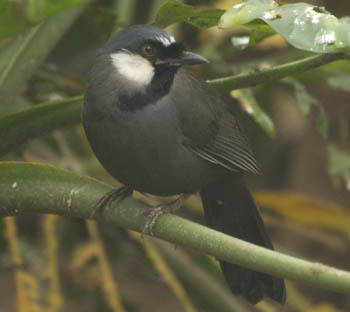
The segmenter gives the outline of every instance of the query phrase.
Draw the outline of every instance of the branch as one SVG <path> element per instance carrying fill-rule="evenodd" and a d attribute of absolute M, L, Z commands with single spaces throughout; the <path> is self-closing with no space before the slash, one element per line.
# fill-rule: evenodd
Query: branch
<path fill-rule="evenodd" d="M 74 97 L 47 102 L 25 110 L 7 115 L 1 118 L 0 119 L 0 157 L 11 151 L 13 151 L 17 149 L 28 141 L 47 134 L 57 128 L 60 128 L 69 125 L 74 125 L 80 121 L 81 103 L 83 99 L 82 95 Z"/>
<path fill-rule="evenodd" d="M 160 217 L 153 231 L 155 236 L 176 244 L 191 247 L 224 260 L 255 270 L 301 282 L 318 287 L 350 295 L 350 273 L 316 263 L 312 263 L 260 247 L 240 240 L 192 222 L 170 214 L 165 214 Z M 13 215 L 23 215 L 29 213 L 49 213 L 73 217 L 86 218 L 90 215 L 92 206 L 110 187 L 93 179 L 81 176 L 74 173 L 49 166 L 16 162 L 1 162 L 0 167 L 0 215 L 4 216 Z M 104 209 L 98 219 L 125 228 L 141 232 L 147 219 L 142 212 L 149 206 L 130 197 L 120 201 L 114 202 L 112 206 Z"/>
<path fill-rule="evenodd" d="M 227 91 L 244 88 L 253 87 L 259 84 L 261 84 L 275 81 L 283 78 L 289 76 L 304 72 L 338 60 L 347 59 L 349 55 L 342 53 L 335 53 L 333 54 L 325 54 L 312 56 L 299 60 L 277 66 L 267 70 L 252 72 L 247 74 L 243 74 L 215 79 L 206 81 L 220 91 Z"/>
<path fill-rule="evenodd" d="M 83 99 L 83 95 L 77 96 L 61 100 L 52 101 L 44 103 L 23 111 L 7 115 L 0 119 L 0 157 L 18 148 L 29 140 L 43 135 L 57 128 L 67 125 L 71 125 L 79 122 L 81 105 L 80 103 Z M 285 77 L 291 75 L 309 70 L 331 62 L 337 60 L 349 58 L 348 54 L 324 54 L 306 58 L 301 60 L 281 65 L 265 71 L 256 72 L 248 74 L 227 77 L 207 81 L 220 91 L 251 87 L 263 83 L 274 81 Z"/>

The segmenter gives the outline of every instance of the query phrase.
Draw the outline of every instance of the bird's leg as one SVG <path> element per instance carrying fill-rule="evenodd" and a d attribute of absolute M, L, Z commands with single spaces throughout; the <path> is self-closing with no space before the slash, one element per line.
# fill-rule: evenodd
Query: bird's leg
<path fill-rule="evenodd" d="M 107 205 L 110 207 L 111 203 L 117 199 L 123 199 L 128 196 L 132 194 L 133 190 L 128 188 L 124 186 L 117 188 L 111 190 L 106 193 L 96 202 L 90 215 L 90 218 L 93 218 L 96 214 L 101 212 L 103 208 Z"/>
<path fill-rule="evenodd" d="M 147 217 L 147 221 L 142 232 L 142 234 L 146 234 L 153 235 L 152 230 L 159 216 L 165 213 L 175 212 L 177 210 L 182 207 L 182 206 L 185 201 L 191 194 L 183 194 L 180 196 L 175 200 L 169 203 L 163 204 L 149 209 L 144 213 Z"/>

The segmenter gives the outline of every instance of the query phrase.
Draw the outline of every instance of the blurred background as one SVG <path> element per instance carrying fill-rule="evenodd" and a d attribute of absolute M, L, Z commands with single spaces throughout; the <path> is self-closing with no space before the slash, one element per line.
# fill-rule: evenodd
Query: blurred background
<path fill-rule="evenodd" d="M 350 311 L 350 296 L 318 289 L 287 281 L 287 304 L 282 307 L 266 300 L 254 307 L 221 291 L 225 286 L 215 260 L 202 254 L 155 240 L 140 240 L 136 234 L 105 224 L 101 226 L 82 220 L 50 216 L 27 216 L 1 220 L 0 225 L 4 234 L 0 236 L 0 311 L 7 311 L 149 311 L 304 311 L 323 312 Z M 350 271 L 350 102 L 350 62 L 338 61 L 287 80 L 257 86 L 252 91 L 264 115 L 271 119 L 275 129 L 274 136 L 264 131 L 246 111 L 247 107 L 236 105 L 229 93 L 221 95 L 234 105 L 250 140 L 261 170 L 261 176 L 246 176 L 259 204 L 276 249 L 291 255 Z M 22 71 L 28 77 L 19 91 L 14 95 L 10 89 L 1 92 L 0 117 L 48 101 L 63 99 L 84 93 L 86 76 L 97 49 L 115 32 L 128 25 L 152 22 L 164 0 L 99 0 L 86 2 L 59 37 L 55 34 L 67 21 L 52 15 L 46 23 L 54 19 L 45 38 L 24 46 L 23 63 L 29 66 L 40 56 L 43 60 L 29 76 L 19 65 L 15 75 L 20 76 Z M 274 35 L 254 46 L 243 50 L 237 48 L 232 42 L 233 37 L 246 34 L 247 29 L 221 30 L 216 27 L 201 30 L 185 23 L 171 25 L 167 30 L 188 48 L 208 58 L 212 62 L 194 70 L 206 80 L 267 68 L 311 55 L 290 46 L 278 35 Z M 31 162 L 47 163 L 91 176 L 113 185 L 118 185 L 104 170 L 91 152 L 79 122 L 31 141 L 18 151 L 5 155 L 1 160 L 23 160 Z M 10 56 L 7 49 L 27 33 L 16 34 L 15 25 L 9 22 L 6 27 L 13 27 L 13 34 L 0 38 L 0 68 L 9 62 Z M 350 1 L 306 1 L 323 7 L 338 17 L 350 15 Z M 215 8 L 227 10 L 241 1 L 192 0 L 184 2 L 198 9 Z M 43 1 L 16 1 L 17 8 L 32 18 L 33 24 L 44 8 Z M 197 198 L 191 198 L 179 215 L 203 223 L 201 206 Z M 209 284 L 224 295 L 219 301 L 229 300 L 232 309 L 218 306 L 214 299 L 200 288 L 209 288 Z M 310 113 L 306 115 L 302 108 L 304 102 L 312 101 Z M 154 204 L 160 201 L 155 198 L 145 198 L 136 193 L 136 197 Z M 181 286 L 180 292 L 171 282 L 172 272 Z M 23 267 L 26 274 L 21 276 L 15 274 L 17 264 Z M 328 138 L 322 133 L 326 122 L 328 126 Z M 24 286 L 20 289 L 18 279 L 22 279 Z"/>

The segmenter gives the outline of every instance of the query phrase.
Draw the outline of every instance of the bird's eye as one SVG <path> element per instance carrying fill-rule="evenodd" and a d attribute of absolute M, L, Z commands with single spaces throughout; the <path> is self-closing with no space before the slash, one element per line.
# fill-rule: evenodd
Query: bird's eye
<path fill-rule="evenodd" d="M 147 44 L 143 46 L 142 47 L 142 53 L 147 56 L 150 56 L 155 54 L 155 50 L 151 45 Z"/>

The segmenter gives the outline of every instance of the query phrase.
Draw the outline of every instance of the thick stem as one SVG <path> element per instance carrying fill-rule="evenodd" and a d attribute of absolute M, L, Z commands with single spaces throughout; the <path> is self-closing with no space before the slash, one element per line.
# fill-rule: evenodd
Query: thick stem
<path fill-rule="evenodd" d="M 346 59 L 347 55 L 343 53 L 339 53 L 335 54 L 325 54 L 312 56 L 299 60 L 277 66 L 267 70 L 252 72 L 247 74 L 243 74 L 215 79 L 206 81 L 220 91 L 227 91 L 244 88 L 253 87 L 259 84 L 272 82 L 295 74 L 304 72 L 321 66 L 337 60 Z"/>
<path fill-rule="evenodd" d="M 84 97 L 80 95 L 74 97 L 48 102 L 23 111 L 7 115 L 1 118 L 0 119 L 0 158 L 10 151 L 14 151 L 28 141 L 47 134 L 57 128 L 61 128 L 67 125 L 72 125 L 80 122 L 81 103 Z"/>
<path fill-rule="evenodd" d="M 350 273 L 317 263 L 313 263 L 263 248 L 210 229 L 206 227 L 170 214 L 164 214 L 158 220 L 153 230 L 155 236 L 176 244 L 188 246 L 227 261 L 255 270 L 301 282 L 318 287 L 350 295 Z M 28 213 L 50 213 L 73 217 L 88 218 L 94 203 L 107 191 L 112 188 L 93 179 L 49 166 L 15 162 L 1 162 L 0 167 L 0 215 L 4 216 L 13 215 L 22 215 Z M 131 229 L 139 232 L 143 230 L 147 219 L 144 215 L 144 210 L 149 207 L 145 204 L 131 198 L 114 202 L 111 207 L 106 207 L 98 218 L 102 221 L 108 222 L 124 228 Z"/>

